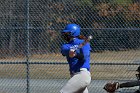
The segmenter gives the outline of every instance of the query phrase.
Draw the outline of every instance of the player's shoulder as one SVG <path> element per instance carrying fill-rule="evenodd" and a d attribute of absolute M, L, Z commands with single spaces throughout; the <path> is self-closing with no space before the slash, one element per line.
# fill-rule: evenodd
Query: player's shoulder
<path fill-rule="evenodd" d="M 82 39 L 76 38 L 74 41 L 75 43 L 80 44 L 84 42 L 84 40 Z"/>
<path fill-rule="evenodd" d="M 67 44 L 63 44 L 61 47 L 62 49 L 66 49 L 69 48 L 70 44 L 66 43 Z"/>

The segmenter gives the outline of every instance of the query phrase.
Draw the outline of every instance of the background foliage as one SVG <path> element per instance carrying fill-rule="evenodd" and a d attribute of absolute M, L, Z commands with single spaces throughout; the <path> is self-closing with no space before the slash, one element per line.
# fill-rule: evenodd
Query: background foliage
<path fill-rule="evenodd" d="M 27 4 L 24 0 L 1 0 L 0 3 L 0 41 L 0 50 L 7 54 L 7 53 L 11 54 L 15 53 L 21 54 L 25 54 L 25 50 L 26 46 L 25 46 L 27 39 L 25 39 L 27 36 L 26 31 L 29 30 L 30 50 L 31 54 L 35 51 L 39 51 L 45 53 L 58 53 L 61 45 L 63 41 L 61 37 L 60 33 L 66 24 L 71 23 L 75 23 L 80 25 L 81 27 L 82 34 L 87 35 L 91 34 L 95 38 L 91 42 L 91 44 L 93 51 L 107 51 L 105 50 L 114 51 L 133 49 L 136 49 L 140 47 L 140 4 L 139 0 L 62 0 L 64 1 L 58 0 L 45 0 L 39 1 L 41 0 L 30 0 L 28 9 Z M 27 22 L 28 19 L 28 24 Z"/>

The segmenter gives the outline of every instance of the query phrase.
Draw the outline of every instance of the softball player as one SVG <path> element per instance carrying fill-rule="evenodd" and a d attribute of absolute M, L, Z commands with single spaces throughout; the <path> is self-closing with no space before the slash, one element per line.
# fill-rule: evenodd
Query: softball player
<path fill-rule="evenodd" d="M 63 56 L 65 56 L 69 64 L 69 69 L 71 77 L 71 78 L 66 84 L 60 91 L 60 93 L 88 93 L 88 91 L 87 87 L 90 83 L 91 82 L 90 67 L 90 49 L 91 51 L 90 44 L 88 42 L 84 44 L 85 40 L 84 39 L 85 37 L 80 35 L 80 26 L 76 24 L 68 24 L 64 29 L 62 32 L 62 38 L 66 40 L 68 42 L 64 44 L 63 44 L 61 48 L 61 52 Z"/>
<path fill-rule="evenodd" d="M 139 73 L 137 75 L 136 73 L 137 80 L 132 81 L 132 80 L 127 82 L 123 82 L 121 83 L 117 82 L 109 83 L 105 84 L 104 88 L 107 92 L 112 93 L 114 93 L 117 89 L 122 88 L 127 88 L 132 87 L 139 86 L 139 89 L 133 93 L 140 93 L 140 66 L 139 66 L 136 71 Z"/>

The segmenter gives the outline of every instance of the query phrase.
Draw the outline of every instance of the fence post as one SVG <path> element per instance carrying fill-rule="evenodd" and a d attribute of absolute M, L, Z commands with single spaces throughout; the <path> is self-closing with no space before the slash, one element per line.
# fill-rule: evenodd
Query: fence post
<path fill-rule="evenodd" d="M 29 50 L 30 46 L 29 41 L 30 43 L 29 36 L 30 32 L 29 31 L 29 0 L 25 0 L 26 4 L 26 75 L 27 89 L 27 93 L 30 93 L 30 76 L 29 69 L 30 71 L 29 66 L 29 54 L 30 54 Z"/>

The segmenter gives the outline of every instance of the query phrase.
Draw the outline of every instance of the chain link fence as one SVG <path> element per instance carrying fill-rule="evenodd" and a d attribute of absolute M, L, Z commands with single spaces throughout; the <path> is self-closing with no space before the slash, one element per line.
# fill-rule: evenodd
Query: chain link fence
<path fill-rule="evenodd" d="M 89 87 L 89 93 L 106 93 L 102 88 L 105 83 L 109 81 L 134 80 L 136 79 L 135 74 L 136 74 L 136 70 L 140 63 L 140 0 L 0 0 L 0 83 L 0 93 L 59 93 L 59 91 L 66 82 L 70 78 L 68 70 L 68 65 L 66 60 L 60 53 L 60 47 L 64 41 L 61 38 L 60 32 L 64 27 L 67 23 L 75 23 L 81 25 L 81 34 L 86 35 L 84 36 L 92 35 L 91 45 L 92 49 L 91 54 L 91 67 L 92 81 Z"/>

